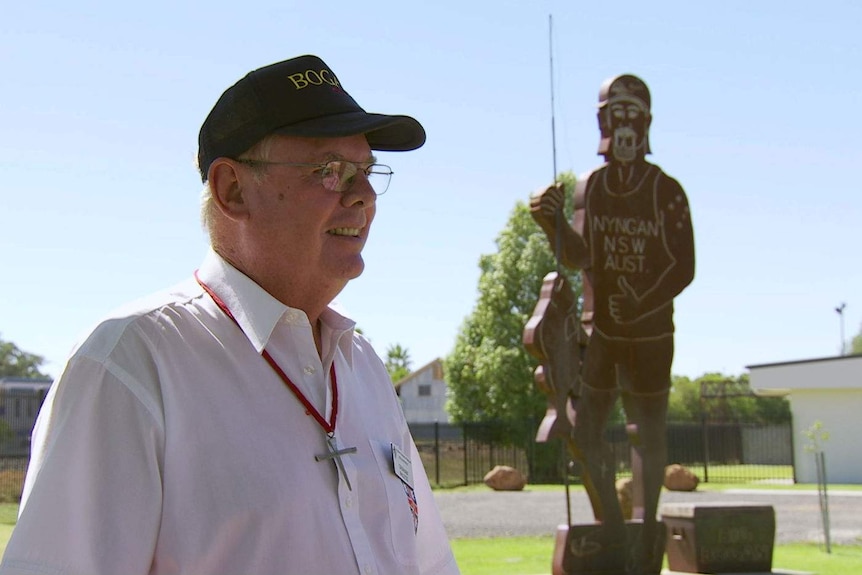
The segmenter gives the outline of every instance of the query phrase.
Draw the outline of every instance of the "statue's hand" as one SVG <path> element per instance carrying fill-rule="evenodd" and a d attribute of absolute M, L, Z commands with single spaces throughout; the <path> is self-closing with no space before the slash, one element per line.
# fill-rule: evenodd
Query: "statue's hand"
<path fill-rule="evenodd" d="M 618 323 L 628 323 L 634 321 L 638 316 L 639 312 L 638 308 L 640 300 L 633 289 L 624 276 L 618 278 L 617 284 L 621 292 L 609 296 L 609 311 L 612 318 Z"/>
<path fill-rule="evenodd" d="M 558 215 L 559 213 L 561 216 L 564 203 L 564 185 L 561 183 L 556 183 L 531 196 L 530 203 L 531 215 L 540 227 L 550 236 L 555 235 L 555 228 Z"/>

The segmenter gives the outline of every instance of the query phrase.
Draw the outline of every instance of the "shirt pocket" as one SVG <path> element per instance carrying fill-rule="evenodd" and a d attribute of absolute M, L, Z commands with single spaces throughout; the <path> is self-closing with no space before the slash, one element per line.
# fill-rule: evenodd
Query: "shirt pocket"
<path fill-rule="evenodd" d="M 394 555 L 399 562 L 406 567 L 418 567 L 418 561 L 416 549 L 416 521 L 421 519 L 421 515 L 417 505 L 415 495 L 412 488 L 408 488 L 402 480 L 395 475 L 392 459 L 392 442 L 370 439 L 370 444 L 377 464 L 381 482 L 384 486 L 388 511 L 389 534 Z M 401 445 L 398 449 L 405 449 Z M 410 453 L 408 448 L 405 453 Z"/>

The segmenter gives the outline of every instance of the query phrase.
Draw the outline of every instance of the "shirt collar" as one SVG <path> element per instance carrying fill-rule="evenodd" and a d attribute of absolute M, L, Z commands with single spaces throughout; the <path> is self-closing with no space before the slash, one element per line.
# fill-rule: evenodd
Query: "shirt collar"
<path fill-rule="evenodd" d="M 227 305 L 238 324 L 258 353 L 261 353 L 267 344 L 277 323 L 284 317 L 293 323 L 303 323 L 308 326 L 308 319 L 304 311 L 290 307 L 280 302 L 247 276 L 238 270 L 210 248 L 197 274 L 200 280 L 204 283 Z M 330 305 L 321 315 L 320 320 L 323 325 L 322 336 L 330 335 L 330 349 L 338 345 L 348 362 L 352 364 L 352 332 L 355 326 L 355 322 L 337 312 Z M 350 337 L 341 337 L 349 333 Z"/>

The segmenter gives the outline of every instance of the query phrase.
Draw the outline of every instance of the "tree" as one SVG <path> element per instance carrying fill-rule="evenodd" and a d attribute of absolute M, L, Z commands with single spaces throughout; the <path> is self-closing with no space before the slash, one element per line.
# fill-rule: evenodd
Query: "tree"
<path fill-rule="evenodd" d="M 46 378 L 50 377 L 40 371 L 39 368 L 44 362 L 44 357 L 20 350 L 14 343 L 5 341 L 0 338 L 0 377 Z"/>
<path fill-rule="evenodd" d="M 669 421 L 696 421 L 700 419 L 701 414 L 700 391 L 700 382 L 694 381 L 687 377 L 674 375 L 671 379 L 671 388 L 669 396 L 668 411 L 667 417 Z"/>
<path fill-rule="evenodd" d="M 693 381 L 686 377 L 673 376 L 669 402 L 668 420 L 697 421 L 705 416 L 711 419 L 724 420 L 738 420 L 761 423 L 785 423 L 790 421 L 791 415 L 789 403 L 786 398 L 764 397 L 755 396 L 750 387 L 748 375 L 730 376 L 719 373 L 707 373 Z M 709 394 L 707 398 L 702 397 L 701 390 L 705 387 Z"/>
<path fill-rule="evenodd" d="M 444 371 L 450 395 L 447 408 L 454 422 L 502 422 L 510 432 L 509 440 L 524 436 L 524 424 L 537 425 L 546 408 L 546 398 L 535 386 L 533 376 L 537 361 L 527 353 L 522 342 L 523 330 L 536 305 L 544 276 L 555 268 L 555 261 L 546 237 L 530 215 L 528 204 L 518 201 L 505 227 L 496 239 L 497 253 L 480 256 L 479 298 L 476 305 L 459 330 L 454 349 L 444 362 Z M 566 272 L 576 291 L 580 293 L 580 278 L 578 274 Z M 573 189 L 574 177 L 571 173 L 562 176 L 568 191 Z M 571 214 L 570 204 L 566 213 Z"/>
<path fill-rule="evenodd" d="M 399 344 L 389 345 L 386 353 L 386 357 L 385 365 L 392 381 L 396 383 L 411 373 L 411 361 L 408 350 Z"/>
<path fill-rule="evenodd" d="M 851 344 L 850 355 L 858 355 L 862 354 L 862 326 L 860 326 L 860 332 L 852 339 Z"/>

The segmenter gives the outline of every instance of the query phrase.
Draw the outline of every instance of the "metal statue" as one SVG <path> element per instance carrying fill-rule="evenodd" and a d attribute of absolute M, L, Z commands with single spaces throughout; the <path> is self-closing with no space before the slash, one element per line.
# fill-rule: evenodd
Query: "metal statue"
<path fill-rule="evenodd" d="M 570 532 L 558 572 L 622 574 L 659 573 L 663 551 L 663 530 L 656 517 L 667 457 L 666 419 L 674 346 L 673 301 L 694 278 L 695 261 L 692 221 L 686 194 L 679 183 L 645 158 L 650 151 L 651 99 L 647 86 L 640 78 L 627 74 L 608 79 L 599 90 L 598 122 L 601 135 L 598 152 L 606 162 L 577 181 L 574 192 L 575 211 L 571 225 L 560 225 L 565 189 L 556 183 L 531 199 L 531 214 L 544 231 L 563 266 L 582 270 L 585 299 L 581 316 L 582 332 L 588 336 L 576 381 L 557 382 L 544 388 L 554 394 L 552 417 L 566 417 L 566 422 L 546 422 L 546 429 L 567 429 L 569 451 L 581 464 L 596 523 L 576 535 Z M 614 461 L 603 432 L 618 397 L 622 399 L 632 451 L 634 520 L 638 529 L 627 526 L 616 495 Z M 572 358 L 553 357 L 553 351 L 543 361 L 543 372 L 571 373 Z M 528 329 L 542 323 L 534 316 Z"/>

